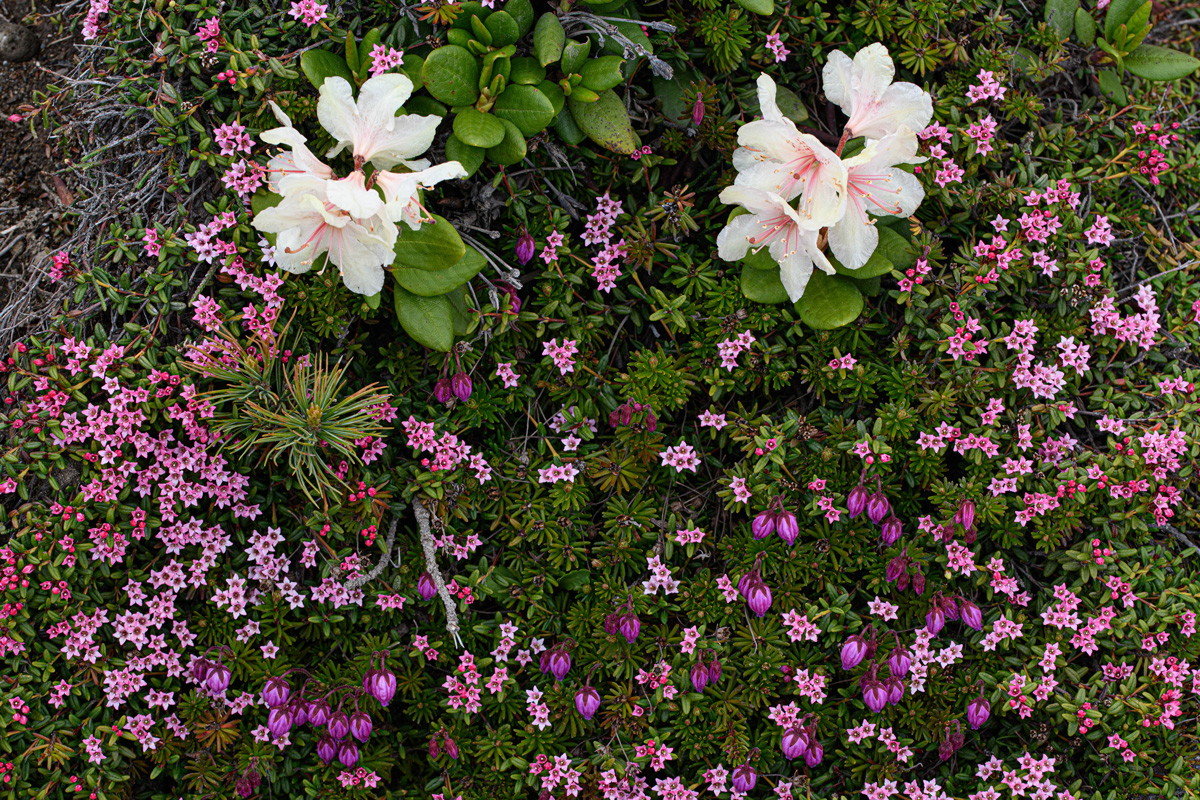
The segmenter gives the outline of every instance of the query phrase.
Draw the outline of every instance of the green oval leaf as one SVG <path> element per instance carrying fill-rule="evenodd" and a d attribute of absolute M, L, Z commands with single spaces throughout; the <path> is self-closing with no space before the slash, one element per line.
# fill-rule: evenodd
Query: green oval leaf
<path fill-rule="evenodd" d="M 505 119 L 500 119 L 506 131 L 504 139 L 500 144 L 487 150 L 487 157 L 495 163 L 505 166 L 513 165 L 524 159 L 527 151 L 527 144 L 524 136 L 518 127 L 513 123 Z"/>
<path fill-rule="evenodd" d="M 1168 81 L 1180 79 L 1191 75 L 1200 65 L 1200 60 L 1181 52 L 1160 46 L 1142 44 L 1125 56 L 1124 63 L 1129 72 L 1144 79 L 1155 81 Z"/>
<path fill-rule="evenodd" d="M 560 59 L 562 55 L 565 39 L 565 32 L 556 15 L 552 12 L 546 12 L 540 17 L 534 30 L 533 41 L 533 52 L 540 65 L 544 67 Z"/>
<path fill-rule="evenodd" d="M 480 66 L 477 58 L 467 49 L 454 45 L 446 45 L 433 51 L 424 62 L 422 69 L 424 85 L 432 96 L 451 107 L 471 105 L 479 98 L 478 82 L 480 75 Z"/>
<path fill-rule="evenodd" d="M 519 38 L 523 37 L 530 32 L 533 27 L 535 13 L 530 0 L 507 0 L 504 5 L 504 11 L 511 15 L 518 24 L 519 32 Z"/>
<path fill-rule="evenodd" d="M 467 248 L 464 256 L 458 263 L 447 269 L 435 271 L 405 268 L 393 269 L 393 273 L 399 285 L 413 294 L 424 297 L 432 297 L 444 294 L 466 283 L 477 274 L 486 264 L 485 258 L 473 248 Z"/>
<path fill-rule="evenodd" d="M 1105 18 L 1104 31 L 1105 39 L 1112 41 L 1119 26 L 1127 23 L 1134 14 L 1147 0 L 1111 0 Z"/>
<path fill-rule="evenodd" d="M 1074 26 L 1075 34 L 1082 44 L 1090 47 L 1094 44 L 1097 28 L 1096 23 L 1092 16 L 1084 8 L 1080 8 L 1075 11 Z"/>
<path fill-rule="evenodd" d="M 538 89 L 550 100 L 553 109 L 556 116 L 562 111 L 565 105 L 565 94 L 560 86 L 545 79 L 538 85 Z"/>
<path fill-rule="evenodd" d="M 461 141 L 455 134 L 451 133 L 446 142 L 445 151 L 447 161 L 458 161 L 463 167 L 469 177 L 473 175 L 483 163 L 486 153 L 483 148 L 467 144 Z"/>
<path fill-rule="evenodd" d="M 465 245 L 455 229 L 448 221 L 437 215 L 433 215 L 434 223 L 425 223 L 417 230 L 413 230 L 404 223 L 399 224 L 399 234 L 395 247 L 396 259 L 394 263 L 398 266 L 424 270 L 445 270 L 458 263 L 465 253 Z"/>
<path fill-rule="evenodd" d="M 741 270 L 740 284 L 743 295 L 750 300 L 765 304 L 777 304 L 785 302 L 789 299 L 787 292 L 780 279 L 778 264 L 772 262 L 776 268 L 772 270 L 756 268 L 745 264 Z"/>
<path fill-rule="evenodd" d="M 394 291 L 395 308 L 399 322 L 410 337 L 425 347 L 442 352 L 449 352 L 453 346 L 454 336 L 454 321 L 450 302 L 445 296 L 431 297 L 420 297 L 409 292 L 400 286 L 395 286 Z"/>
<path fill-rule="evenodd" d="M 611 89 L 623 82 L 621 67 L 625 62 L 623 58 L 611 55 L 589 60 L 581 67 L 582 85 L 598 93 L 607 89 Z"/>
<path fill-rule="evenodd" d="M 509 85 L 493 106 L 493 112 L 498 119 L 510 121 L 527 137 L 533 136 L 545 129 L 553 120 L 555 115 L 552 102 L 536 87 L 523 85 Z"/>
<path fill-rule="evenodd" d="M 774 4 L 773 0 L 735 0 L 739 5 L 752 12 L 764 16 L 770 16 L 774 10 Z"/>
<path fill-rule="evenodd" d="M 568 109 L 563 108 L 556 117 L 554 124 L 555 131 L 562 140 L 571 145 L 578 145 L 587 137 L 575 122 Z"/>
<path fill-rule="evenodd" d="M 334 76 L 342 77 L 353 86 L 355 82 L 354 76 L 346 62 L 343 58 L 327 50 L 316 49 L 305 51 L 301 57 L 301 69 L 314 87 L 319 90 L 327 78 Z"/>
<path fill-rule="evenodd" d="M 1044 18 L 1059 39 L 1069 38 L 1074 26 L 1076 13 L 1080 5 L 1079 0 L 1047 0 L 1044 12 Z"/>
<path fill-rule="evenodd" d="M 797 94 L 784 86 L 777 86 L 776 103 L 783 116 L 797 123 L 802 123 L 808 119 L 808 113 Z"/>
<path fill-rule="evenodd" d="M 611 151 L 624 155 L 631 155 L 636 146 L 636 140 L 625 108 L 619 97 L 611 89 L 600 93 L 597 101 L 592 103 L 581 102 L 573 95 L 568 98 L 567 106 L 573 119 L 584 134 L 597 144 Z"/>
<path fill-rule="evenodd" d="M 566 41 L 562 51 L 560 66 L 564 76 L 579 72 L 589 55 L 591 47 L 591 40 L 585 38 L 582 42 L 572 39 Z"/>
<path fill-rule="evenodd" d="M 520 36 L 519 24 L 506 10 L 500 10 L 492 13 L 486 18 L 485 24 L 492 37 L 492 46 L 499 48 L 516 43 Z"/>
<path fill-rule="evenodd" d="M 536 86 L 546 80 L 546 69 L 538 63 L 538 59 L 531 57 L 515 57 L 509 60 L 511 65 L 508 82 L 518 84 Z"/>
<path fill-rule="evenodd" d="M 814 270 L 803 295 L 795 307 L 801 318 L 809 327 L 818 330 L 830 330 L 852 323 L 861 313 L 864 305 L 862 293 L 852 280 L 838 276 L 829 276 L 819 270 Z"/>
<path fill-rule="evenodd" d="M 453 123 L 453 133 L 464 143 L 478 147 L 487 148 L 500 144 L 505 135 L 505 130 L 500 120 L 490 114 L 483 113 L 473 107 L 466 107 L 458 112 Z"/>

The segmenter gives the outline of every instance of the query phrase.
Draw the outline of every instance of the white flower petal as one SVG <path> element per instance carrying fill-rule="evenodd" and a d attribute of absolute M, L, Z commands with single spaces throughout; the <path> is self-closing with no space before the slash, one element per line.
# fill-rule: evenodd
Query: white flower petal
<path fill-rule="evenodd" d="M 828 230 L 828 239 L 830 248 L 841 264 L 848 269 L 857 269 L 865 265 L 878 245 L 878 231 L 858 205 L 851 204 L 843 218 Z"/>
<path fill-rule="evenodd" d="M 344 148 L 353 145 L 357 130 L 358 109 L 354 99 L 351 84 L 341 77 L 334 76 L 326 78 L 319 90 L 320 97 L 317 108 L 318 120 L 335 141 L 335 145 L 325 154 L 328 159 L 336 155 Z"/>
<path fill-rule="evenodd" d="M 854 93 L 852 89 L 853 73 L 853 60 L 847 55 L 840 51 L 835 51 L 830 54 L 827 62 L 823 69 L 823 89 L 828 101 L 839 106 L 847 116 L 852 116 L 854 108 Z"/>
<path fill-rule="evenodd" d="M 760 108 L 760 112 L 764 120 L 771 121 L 778 121 L 784 118 L 777 105 L 777 86 L 771 77 L 765 73 L 761 73 L 757 80 L 757 92 Z"/>
<path fill-rule="evenodd" d="M 330 202 L 349 213 L 352 218 L 365 219 L 380 213 L 385 203 L 376 191 L 366 188 L 364 172 L 356 171 L 345 178 L 329 181 L 326 188 L 327 198 Z"/>

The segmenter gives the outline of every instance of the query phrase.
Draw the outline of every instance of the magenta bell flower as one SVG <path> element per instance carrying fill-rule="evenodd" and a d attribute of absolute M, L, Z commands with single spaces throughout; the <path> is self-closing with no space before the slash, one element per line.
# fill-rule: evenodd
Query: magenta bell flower
<path fill-rule="evenodd" d="M 755 769 L 746 762 L 733 770 L 732 775 L 732 783 L 735 788 L 742 792 L 749 792 L 756 784 L 758 775 Z"/>
<path fill-rule="evenodd" d="M 847 499 L 848 511 L 851 518 L 859 516 L 866 508 L 869 496 L 867 489 L 861 483 L 850 491 Z"/>
<path fill-rule="evenodd" d="M 309 717 L 307 711 L 307 703 L 301 698 L 296 698 L 288 705 L 293 717 L 293 727 L 300 727 L 309 722 Z"/>
<path fill-rule="evenodd" d="M 694 691 L 698 693 L 702 693 L 709 680 L 708 668 L 702 661 L 693 666 L 690 672 L 690 675 Z"/>
<path fill-rule="evenodd" d="M 344 739 L 350 731 L 349 716 L 343 712 L 339 711 L 332 714 L 327 724 L 327 728 L 330 735 L 336 740 Z"/>
<path fill-rule="evenodd" d="M 936 636 L 944 626 L 945 622 L 945 615 L 939 603 L 935 600 L 934 604 L 926 616 L 927 630 Z"/>
<path fill-rule="evenodd" d="M 890 510 L 890 505 L 886 497 L 881 491 L 878 490 L 869 496 L 866 506 L 867 517 L 874 523 L 880 523 L 888 514 Z"/>
<path fill-rule="evenodd" d="M 955 621 L 959 619 L 959 609 L 957 604 L 953 598 L 942 598 L 941 605 L 947 621 Z"/>
<path fill-rule="evenodd" d="M 359 741 L 365 743 L 371 734 L 373 727 L 370 716 L 363 711 L 357 711 L 350 716 L 349 723 L 350 731 L 352 736 Z"/>
<path fill-rule="evenodd" d="M 776 531 L 780 537 L 788 546 L 792 546 L 798 537 L 799 531 L 796 515 L 789 511 L 783 511 L 778 516 L 776 523 Z"/>
<path fill-rule="evenodd" d="M 776 525 L 776 515 L 768 509 L 758 514 L 752 522 L 751 529 L 754 540 L 760 540 L 765 538 L 775 531 Z"/>
<path fill-rule="evenodd" d="M 459 750 L 455 741 L 447 735 L 444 742 L 447 754 L 449 755 L 451 759 L 457 760 L 459 754 Z"/>
<path fill-rule="evenodd" d="M 346 740 L 339 745 L 338 750 L 338 759 L 347 768 L 353 767 L 358 760 L 359 756 L 359 751 L 357 745 L 351 740 Z"/>
<path fill-rule="evenodd" d="M 909 651 L 901 646 L 898 646 L 891 654 L 888 661 L 888 665 L 893 675 L 902 678 L 907 675 L 911 667 L 912 659 Z"/>
<path fill-rule="evenodd" d="M 722 676 L 722 666 L 715 656 L 708 666 L 708 682 L 713 685 L 716 685 L 720 680 Z"/>
<path fill-rule="evenodd" d="M 472 382 L 470 376 L 462 372 L 458 372 L 451 378 L 452 390 L 455 396 L 461 401 L 465 401 L 470 398 L 472 391 Z"/>
<path fill-rule="evenodd" d="M 439 756 L 440 752 L 438 737 L 436 735 L 431 738 L 429 746 L 429 755 L 431 759 L 435 759 Z"/>
<path fill-rule="evenodd" d="M 571 666 L 571 660 L 569 655 L 564 649 L 556 648 L 550 652 L 548 663 L 548 671 L 554 676 L 556 680 L 561 681 L 567 674 Z"/>
<path fill-rule="evenodd" d="M 640 620 L 637 615 L 631 612 L 624 615 L 621 619 L 619 625 L 620 632 L 629 643 L 633 643 L 637 639 L 640 632 Z"/>
<path fill-rule="evenodd" d="M 841 655 L 842 669 L 849 670 L 854 668 L 865 658 L 869 650 L 869 646 L 865 639 L 859 635 L 851 635 L 843 645 L 841 651 Z"/>
<path fill-rule="evenodd" d="M 285 678 L 280 676 L 269 678 L 266 683 L 261 695 L 264 704 L 269 708 L 275 708 L 280 706 L 287 702 L 290 694 L 290 686 Z"/>
<path fill-rule="evenodd" d="M 584 719 L 590 721 L 600 708 L 601 700 L 599 693 L 590 685 L 586 685 L 577 692 L 575 696 L 575 705 L 578 712 Z"/>
<path fill-rule="evenodd" d="M 534 255 L 536 247 L 534 238 L 526 231 L 522 227 L 522 232 L 515 246 L 515 255 L 519 263 L 523 265 L 527 264 Z"/>
<path fill-rule="evenodd" d="M 885 546 L 890 546 L 896 543 L 900 538 L 902 534 L 902 526 L 900 521 L 893 513 L 883 521 L 881 528 L 881 538 Z"/>
<path fill-rule="evenodd" d="M 307 707 L 307 713 L 309 721 L 315 726 L 323 726 L 329 721 L 331 710 L 328 704 L 324 699 L 319 698 L 308 702 Z"/>
<path fill-rule="evenodd" d="M 871 681 L 864 686 L 863 693 L 863 698 L 865 703 L 872 712 L 879 713 L 885 708 L 889 701 L 889 695 L 888 691 L 883 684 L 877 681 Z"/>
<path fill-rule="evenodd" d="M 430 573 L 426 572 L 419 577 L 417 588 L 419 594 L 422 599 L 427 601 L 434 597 L 437 592 L 436 586 Z"/>
<path fill-rule="evenodd" d="M 968 500 L 964 500 L 960 505 L 957 510 L 954 518 L 954 522 L 961 525 L 965 530 L 972 529 L 975 516 L 975 507 L 972 501 Z"/>
<path fill-rule="evenodd" d="M 758 617 L 763 617 L 772 604 L 772 595 L 768 586 L 761 581 L 751 586 L 747 596 L 747 602 L 751 611 Z"/>
<path fill-rule="evenodd" d="M 805 762 L 809 768 L 814 768 L 820 764 L 823 758 L 823 748 L 820 743 L 815 741 L 811 741 L 805 754 Z"/>
<path fill-rule="evenodd" d="M 981 631 L 982 627 L 982 613 L 980 608 L 972 602 L 967 600 L 962 600 L 961 607 L 961 618 L 964 624 L 977 631 Z"/>
<path fill-rule="evenodd" d="M 440 403 L 446 404 L 453 398 L 453 387 L 450 379 L 443 377 L 436 382 L 434 388 L 434 398 Z"/>
<path fill-rule="evenodd" d="M 745 600 L 748 598 L 748 592 L 750 587 L 761 580 L 755 571 L 751 570 L 740 578 L 737 587 L 738 590 Z"/>
<path fill-rule="evenodd" d="M 899 703 L 903 696 L 904 692 L 903 682 L 897 677 L 893 675 L 883 681 L 883 685 L 888 693 L 888 703 L 893 704 Z"/>
<path fill-rule="evenodd" d="M 215 694 L 220 694 L 228 688 L 231 676 L 231 671 L 228 666 L 220 662 L 211 665 L 205 678 L 204 684 L 210 693 Z"/>
<path fill-rule="evenodd" d="M 912 585 L 915 594 L 919 596 L 922 594 L 925 586 L 925 578 L 922 571 L 921 572 L 918 566 L 918 570 L 912 577 Z"/>
<path fill-rule="evenodd" d="M 990 716 L 990 703 L 982 694 L 969 703 L 967 709 L 967 721 L 972 730 L 976 730 L 986 723 Z"/>
<path fill-rule="evenodd" d="M 271 708 L 268 715 L 267 727 L 273 737 L 278 738 L 289 732 L 293 725 L 293 716 L 291 711 L 288 707 Z"/>
<path fill-rule="evenodd" d="M 784 755 L 788 760 L 792 760 L 805 754 L 808 748 L 810 737 L 802 728 L 792 728 L 784 733 L 781 742 L 781 748 Z"/>
<path fill-rule="evenodd" d="M 319 740 L 317 747 L 317 753 L 321 760 L 327 764 L 331 763 L 336 756 L 336 744 L 330 736 L 326 735 Z"/>

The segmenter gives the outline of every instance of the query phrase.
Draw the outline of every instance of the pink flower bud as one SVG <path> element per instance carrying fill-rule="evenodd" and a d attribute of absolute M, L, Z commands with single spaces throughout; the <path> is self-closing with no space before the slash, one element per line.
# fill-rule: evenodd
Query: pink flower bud
<path fill-rule="evenodd" d="M 755 769 L 746 762 L 733 770 L 732 775 L 732 784 L 739 792 L 749 792 L 756 784 L 758 775 Z"/>
<path fill-rule="evenodd" d="M 902 526 L 900 520 L 893 514 L 885 519 L 881 527 L 881 538 L 885 546 L 890 546 L 896 543 L 900 538 L 902 534 Z"/>
<path fill-rule="evenodd" d="M 627 613 L 621 619 L 619 627 L 621 633 L 628 643 L 633 643 L 637 638 L 640 632 L 640 620 L 636 614 L 632 613 Z"/>
<path fill-rule="evenodd" d="M 338 747 L 338 759 L 342 765 L 348 768 L 352 767 L 357 763 L 359 756 L 358 746 L 351 740 L 347 740 Z"/>
<path fill-rule="evenodd" d="M 969 529 L 973 527 L 975 515 L 975 507 L 972 501 L 968 500 L 964 500 L 957 509 L 954 520 L 958 524 L 962 525 L 964 529 Z"/>
<path fill-rule="evenodd" d="M 268 715 L 267 727 L 273 738 L 278 738 L 289 732 L 293 724 L 293 716 L 291 711 L 288 707 L 271 708 Z"/>
<path fill-rule="evenodd" d="M 440 403 L 448 403 L 452 398 L 454 394 L 453 387 L 451 380 L 446 378 L 441 378 L 435 383 L 434 392 L 434 398 Z"/>
<path fill-rule="evenodd" d="M 989 701 L 981 695 L 969 703 L 967 709 L 967 721 L 972 730 L 976 730 L 986 723 L 990 716 L 990 705 Z"/>
<path fill-rule="evenodd" d="M 419 595 L 422 599 L 427 601 L 433 598 L 437 591 L 436 586 L 430 573 L 426 572 L 420 576 L 417 587 Z"/>
<path fill-rule="evenodd" d="M 722 668 L 720 662 L 714 657 L 708 667 L 708 680 L 710 684 L 715 685 L 719 682 L 722 676 Z"/>
<path fill-rule="evenodd" d="M 977 631 L 982 631 L 982 613 L 980 608 L 972 602 L 964 599 L 961 604 L 961 617 L 964 624 Z"/>
<path fill-rule="evenodd" d="M 778 515 L 776 522 L 776 531 L 788 546 L 792 546 L 796 540 L 799 534 L 798 522 L 794 513 L 785 510 Z"/>
<path fill-rule="evenodd" d="M 321 760 L 327 764 L 331 763 L 336 756 L 336 745 L 332 737 L 325 735 L 319 741 L 317 747 L 317 753 Z"/>
<path fill-rule="evenodd" d="M 273 677 L 268 679 L 261 695 L 264 704 L 269 708 L 275 708 L 280 706 L 287 702 L 290 694 L 290 686 L 285 678 L 281 677 Z"/>
<path fill-rule="evenodd" d="M 765 538 L 775 531 L 776 523 L 776 515 L 769 510 L 765 510 L 757 515 L 752 522 L 752 535 L 755 540 L 760 540 Z"/>
<path fill-rule="evenodd" d="M 599 693 L 590 685 L 582 688 L 576 693 L 575 700 L 575 705 L 578 712 L 585 720 L 591 720 L 600 708 L 601 700 Z"/>
<path fill-rule="evenodd" d="M 791 728 L 784 733 L 781 742 L 781 748 L 784 755 L 788 760 L 792 760 L 798 757 L 805 755 L 809 745 L 809 735 L 802 728 Z"/>
<path fill-rule="evenodd" d="M 522 235 L 519 237 L 515 247 L 515 254 L 519 263 L 523 265 L 527 264 L 534 255 L 536 247 L 534 238 L 526 231 L 523 231 Z"/>
<path fill-rule="evenodd" d="M 888 701 L 891 705 L 899 703 L 903 696 L 904 692 L 903 682 L 897 677 L 893 675 L 887 678 L 883 681 L 883 685 L 888 694 Z"/>
<path fill-rule="evenodd" d="M 874 523 L 880 523 L 888 514 L 890 509 L 890 505 L 885 495 L 881 491 L 877 491 L 869 496 L 866 506 L 866 511 L 869 519 Z"/>
<path fill-rule="evenodd" d="M 850 491 L 847 500 L 848 509 L 850 517 L 854 518 L 861 514 L 866 508 L 869 496 L 869 493 L 865 487 L 860 484 Z"/>
<path fill-rule="evenodd" d="M 931 633 L 936 636 L 944 626 L 945 622 L 945 615 L 940 605 L 935 602 L 934 606 L 927 612 L 926 619 L 926 629 Z"/>
<path fill-rule="evenodd" d="M 463 372 L 459 372 L 454 375 L 451 380 L 451 387 L 454 395 L 461 401 L 465 401 L 470 398 L 472 391 L 472 382 L 470 376 Z"/>
<path fill-rule="evenodd" d="M 862 662 L 866 656 L 869 648 L 865 639 L 859 635 L 851 635 L 843 645 L 841 651 L 841 655 L 842 669 L 847 670 L 852 669 Z"/>
<path fill-rule="evenodd" d="M 863 690 L 863 700 L 871 711 L 877 713 L 881 712 L 888 703 L 888 691 L 883 684 L 877 681 L 870 681 L 865 684 Z"/>
<path fill-rule="evenodd" d="M 810 768 L 814 768 L 820 764 L 823 758 L 823 748 L 819 741 L 812 740 L 810 743 L 805 756 L 806 765 Z"/>
<path fill-rule="evenodd" d="M 753 611 L 757 617 L 763 617 L 772 604 L 772 595 L 768 586 L 761 581 L 750 587 L 747 596 L 747 602 L 751 611 Z"/>
<path fill-rule="evenodd" d="M 327 729 L 330 735 L 336 740 L 340 740 L 346 737 L 350 730 L 350 724 L 348 715 L 343 712 L 339 711 L 332 714 L 327 724 Z"/>
<path fill-rule="evenodd" d="M 349 723 L 351 735 L 359 741 L 365 743 L 371 734 L 373 727 L 372 722 L 369 715 L 361 711 L 357 711 L 350 716 Z"/>
<path fill-rule="evenodd" d="M 901 647 L 897 647 L 890 656 L 888 661 L 888 665 L 893 675 L 902 678 L 907 675 L 911 667 L 912 659 L 908 649 Z"/>
<path fill-rule="evenodd" d="M 708 670 L 706 665 L 702 661 L 693 666 L 690 672 L 690 675 L 694 691 L 701 694 L 708 682 Z"/>
<path fill-rule="evenodd" d="M 697 98 L 693 105 L 692 114 L 692 121 L 694 125 L 699 126 L 703 121 L 705 113 L 705 104 L 702 97 L 697 97 Z"/>

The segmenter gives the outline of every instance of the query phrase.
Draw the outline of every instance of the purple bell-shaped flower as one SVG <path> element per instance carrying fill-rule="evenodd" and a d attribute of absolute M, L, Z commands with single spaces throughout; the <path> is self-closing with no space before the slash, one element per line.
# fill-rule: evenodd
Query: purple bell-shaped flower
<path fill-rule="evenodd" d="M 373 725 L 370 716 L 364 712 L 357 711 L 349 717 L 349 726 L 351 735 L 359 741 L 365 743 L 369 737 L 373 729 Z"/>
<path fill-rule="evenodd" d="M 286 678 L 279 676 L 268 678 L 261 695 L 264 704 L 269 708 L 276 708 L 286 703 L 290 695 L 290 686 Z"/>
<path fill-rule="evenodd" d="M 807 732 L 800 728 L 791 728 L 784 733 L 781 742 L 781 748 L 785 757 L 789 760 L 804 756 L 808 748 L 810 738 Z"/>
<path fill-rule="evenodd" d="M 339 740 L 343 739 L 348 735 L 350 728 L 349 718 L 347 714 L 338 710 L 331 715 L 327 724 L 328 731 L 335 740 Z"/>
<path fill-rule="evenodd" d="M 745 792 L 749 792 L 756 784 L 758 775 L 755 769 L 748 763 L 745 763 L 735 768 L 732 773 L 732 784 L 738 791 Z"/>
<path fill-rule="evenodd" d="M 590 721 L 600 708 L 601 702 L 600 694 L 591 685 L 586 685 L 575 694 L 575 705 L 578 712 L 584 719 Z"/>

